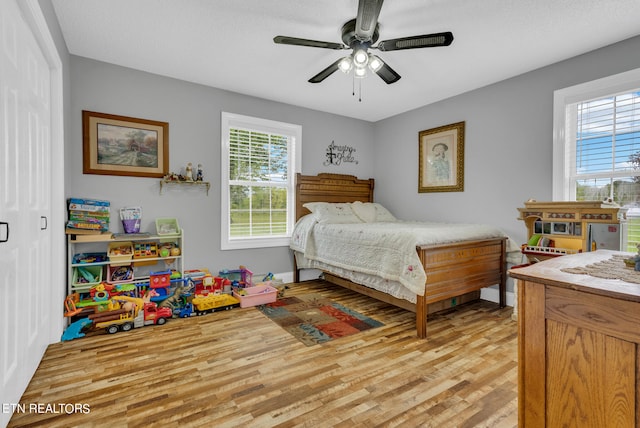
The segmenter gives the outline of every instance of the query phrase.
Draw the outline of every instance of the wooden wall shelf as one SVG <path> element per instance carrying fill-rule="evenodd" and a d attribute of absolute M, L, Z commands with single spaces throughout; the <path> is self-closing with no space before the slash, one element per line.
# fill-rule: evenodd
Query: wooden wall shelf
<path fill-rule="evenodd" d="M 197 187 L 205 188 L 207 196 L 210 188 L 210 182 L 198 181 L 189 181 L 167 180 L 160 180 L 160 194 L 163 195 L 163 190 L 165 186 L 174 186 L 178 187 L 182 186 Z"/>

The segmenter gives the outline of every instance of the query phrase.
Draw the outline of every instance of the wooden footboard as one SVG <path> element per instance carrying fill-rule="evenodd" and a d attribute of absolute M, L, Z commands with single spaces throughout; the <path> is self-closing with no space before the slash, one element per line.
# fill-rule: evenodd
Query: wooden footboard
<path fill-rule="evenodd" d="M 417 250 L 427 276 L 424 296 L 417 296 L 416 311 L 416 325 L 418 337 L 423 338 L 427 337 L 427 317 L 429 304 L 454 297 L 486 287 L 499 284 L 499 303 L 501 308 L 506 305 L 506 238 L 491 239 L 432 246 L 419 246 Z"/>
<path fill-rule="evenodd" d="M 416 247 L 427 276 L 424 296 L 417 296 L 416 304 L 389 295 L 340 277 L 331 273 L 325 272 L 325 280 L 379 300 L 416 313 L 416 330 L 419 338 L 427 338 L 427 322 L 428 314 L 444 308 L 437 303 L 456 297 L 463 296 L 458 303 L 464 303 L 473 298 L 479 298 L 479 289 L 499 284 L 499 295 L 500 307 L 504 307 L 506 303 L 506 238 L 491 239 L 440 245 L 422 246 Z"/>

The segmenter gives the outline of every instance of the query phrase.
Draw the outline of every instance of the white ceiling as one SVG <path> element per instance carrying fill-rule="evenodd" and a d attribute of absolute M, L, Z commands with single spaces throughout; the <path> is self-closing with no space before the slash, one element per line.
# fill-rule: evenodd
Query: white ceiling
<path fill-rule="evenodd" d="M 325 49 L 273 44 L 273 37 L 279 35 L 341 43 L 341 26 L 357 14 L 358 0 L 52 0 L 70 53 L 131 68 L 245 94 L 369 121 L 376 121 L 608 45 L 640 34 L 640 0 L 386 0 L 380 14 L 380 40 L 447 31 L 452 31 L 455 38 L 451 46 L 376 53 L 403 77 L 389 86 L 372 73 L 362 81 L 362 101 L 352 95 L 353 81 L 351 76 L 336 72 L 320 84 L 310 84 L 307 80 L 348 52 Z"/>

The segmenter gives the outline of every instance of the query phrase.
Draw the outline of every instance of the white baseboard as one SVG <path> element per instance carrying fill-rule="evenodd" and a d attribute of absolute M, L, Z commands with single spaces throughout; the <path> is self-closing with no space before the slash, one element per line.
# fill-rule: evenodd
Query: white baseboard
<path fill-rule="evenodd" d="M 495 303 L 499 303 L 499 288 L 496 286 L 481 289 L 481 294 L 480 298 L 484 300 L 490 301 Z M 512 307 L 514 306 L 515 296 L 514 292 L 506 291 L 506 305 Z"/>

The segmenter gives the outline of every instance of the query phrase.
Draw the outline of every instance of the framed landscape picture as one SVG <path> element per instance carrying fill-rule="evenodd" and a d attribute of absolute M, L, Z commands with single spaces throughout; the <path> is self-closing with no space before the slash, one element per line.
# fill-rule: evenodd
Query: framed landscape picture
<path fill-rule="evenodd" d="M 464 137 L 465 121 L 419 132 L 419 172 L 418 193 L 439 192 L 460 192 L 464 190 Z"/>
<path fill-rule="evenodd" d="M 83 174 L 97 174 L 163 178 L 168 172 L 169 166 L 168 123 L 156 121 L 88 111 L 83 111 Z"/>

